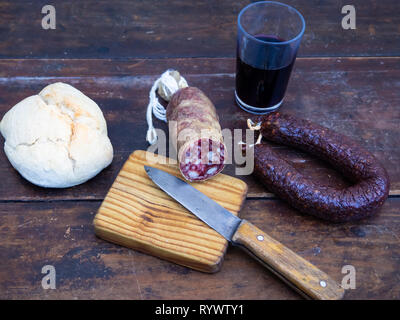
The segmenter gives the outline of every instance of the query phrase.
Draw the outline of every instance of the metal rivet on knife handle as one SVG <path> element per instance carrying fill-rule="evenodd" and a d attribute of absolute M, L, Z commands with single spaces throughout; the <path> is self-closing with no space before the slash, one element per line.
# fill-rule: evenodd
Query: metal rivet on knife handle
<path fill-rule="evenodd" d="M 344 294 L 344 290 L 339 284 L 318 268 L 256 227 L 246 220 L 243 219 L 238 229 L 234 234 L 232 238 L 233 243 L 243 247 L 253 255 L 263 262 L 263 264 L 286 282 L 288 282 L 303 294 L 310 298 L 326 300 L 330 300 L 341 299 Z M 261 237 L 264 239 L 260 242 Z"/>

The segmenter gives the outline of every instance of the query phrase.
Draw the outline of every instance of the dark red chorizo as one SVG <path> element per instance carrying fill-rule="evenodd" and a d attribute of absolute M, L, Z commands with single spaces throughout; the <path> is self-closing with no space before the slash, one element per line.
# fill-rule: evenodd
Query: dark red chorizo
<path fill-rule="evenodd" d="M 193 87 L 187 87 L 181 89 L 174 93 L 167 107 L 166 111 L 167 119 L 169 124 L 170 138 L 172 139 L 177 151 L 180 171 L 185 178 L 190 181 L 201 181 L 212 177 L 219 173 L 224 168 L 226 148 L 224 144 L 218 117 L 214 105 L 200 89 Z"/>
<path fill-rule="evenodd" d="M 364 149 L 351 139 L 329 129 L 306 120 L 299 119 L 289 115 L 276 112 L 261 118 L 261 133 L 263 137 L 271 141 L 300 149 L 316 156 L 328 162 L 354 183 L 349 188 L 340 189 L 324 186 L 323 181 L 315 181 L 303 175 L 286 161 L 282 159 L 266 144 L 255 145 L 255 174 L 268 189 L 300 211 L 329 221 L 340 222 L 362 219 L 373 215 L 388 197 L 389 189 L 389 178 L 387 172 L 374 156 Z"/>

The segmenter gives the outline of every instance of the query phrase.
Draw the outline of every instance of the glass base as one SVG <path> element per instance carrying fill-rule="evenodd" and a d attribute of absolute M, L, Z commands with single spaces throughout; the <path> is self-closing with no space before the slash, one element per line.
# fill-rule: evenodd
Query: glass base
<path fill-rule="evenodd" d="M 283 101 L 283 99 L 277 104 L 271 107 L 265 108 L 259 108 L 251 106 L 243 102 L 238 96 L 236 90 L 235 91 L 235 98 L 238 105 L 241 108 L 247 112 L 254 114 L 260 115 L 269 113 L 274 111 L 278 109 L 281 105 Z"/>

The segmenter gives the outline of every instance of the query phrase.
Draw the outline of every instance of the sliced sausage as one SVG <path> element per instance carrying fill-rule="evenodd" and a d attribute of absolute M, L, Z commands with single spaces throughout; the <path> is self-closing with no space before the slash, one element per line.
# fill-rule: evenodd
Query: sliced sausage
<path fill-rule="evenodd" d="M 169 124 L 170 138 L 172 139 L 177 151 L 180 170 L 184 178 L 190 181 L 200 181 L 208 179 L 216 175 L 224 168 L 226 148 L 224 144 L 218 117 L 214 105 L 200 89 L 193 87 L 187 87 L 181 89 L 174 93 L 166 109 L 167 119 Z"/>

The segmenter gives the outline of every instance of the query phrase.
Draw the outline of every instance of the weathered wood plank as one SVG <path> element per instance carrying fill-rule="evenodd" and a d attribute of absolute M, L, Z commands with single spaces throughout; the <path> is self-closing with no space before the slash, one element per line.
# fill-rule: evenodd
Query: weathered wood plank
<path fill-rule="evenodd" d="M 0 236 L 1 240 L 0 251 L 0 257 L 3 262 L 0 267 L 0 295 L 6 299 L 24 298 L 29 299 L 84 299 L 90 296 L 94 299 L 107 295 L 111 298 L 140 299 L 140 290 L 135 281 L 134 253 L 96 238 L 93 231 L 92 222 L 99 203 L 95 202 L 64 202 L 60 203 L 17 203 L 0 204 Z M 42 276 L 41 271 L 44 265 L 53 265 L 56 270 L 57 290 L 43 290 L 41 283 Z M 121 250 L 126 253 L 121 256 Z"/>
<path fill-rule="evenodd" d="M 7 299 L 159 299 L 298 299 L 299 296 L 238 248 L 229 247 L 221 270 L 214 274 L 201 273 L 166 261 L 112 244 L 95 237 L 92 222 L 100 201 L 57 201 L 37 203 L 0 203 L 0 299 Z M 356 290 L 346 290 L 345 299 L 400 299 L 399 275 L 400 265 L 400 222 L 399 217 L 400 199 L 392 198 L 385 203 L 379 215 L 371 219 L 355 223 L 331 224 L 297 213 L 279 200 L 247 200 L 240 215 L 245 218 L 340 282 L 343 276 L 341 270 L 344 265 L 353 265 L 356 270 Z M 56 267 L 57 290 L 43 290 L 41 286 L 41 268 L 45 265 L 52 265 Z"/>
<path fill-rule="evenodd" d="M 7 183 L 0 184 L 0 200 L 103 199 L 121 167 L 132 151 L 148 147 L 145 138 L 147 127 L 145 119 L 148 91 L 156 77 L 169 67 L 178 69 L 185 75 L 190 84 L 202 88 L 216 105 L 223 128 L 245 128 L 249 115 L 236 106 L 234 100 L 234 59 L 162 59 L 158 60 L 130 60 L 124 61 L 100 60 L 0 60 L 0 118 L 12 106 L 25 97 L 36 93 L 47 84 L 57 81 L 63 81 L 72 84 L 99 103 L 108 122 L 109 134 L 115 150 L 115 157 L 112 165 L 90 181 L 74 188 L 58 190 L 35 187 L 20 177 L 7 161 L 3 150 L 0 151 L 0 178 Z M 353 137 L 378 157 L 388 170 L 391 180 L 391 194 L 400 194 L 400 150 L 398 146 L 400 111 L 400 58 L 328 58 L 312 59 L 304 58 L 297 61 L 282 110 L 304 117 Z M 293 162 L 298 169 L 333 186 L 345 185 L 345 181 L 333 170 L 314 158 L 293 150 L 277 147 L 279 152 Z M 250 176 L 241 176 L 249 185 L 249 197 L 272 197 L 269 193 Z M 155 119 L 155 127 L 166 130 L 167 125 Z M 225 173 L 235 175 L 234 166 L 227 166 Z"/>
<path fill-rule="evenodd" d="M 1 2 L 0 9 L 0 58 L 119 58 L 196 57 L 232 57 L 235 55 L 237 14 L 249 1 L 212 1 L 204 0 L 193 2 L 181 0 L 171 0 L 167 3 L 161 0 L 143 1 L 80 1 L 68 2 L 60 0 L 54 0 L 50 3 L 56 7 L 56 30 L 43 30 L 40 23 L 44 16 L 41 12 L 43 3 L 37 1 L 17 0 Z M 400 3 L 395 0 L 354 0 L 350 3 L 356 7 L 356 30 L 344 30 L 341 25 L 341 21 L 344 16 L 341 12 L 343 4 L 335 0 L 287 0 L 283 2 L 295 7 L 304 15 L 307 25 L 299 56 L 398 56 L 400 52 L 399 30 L 400 20 Z"/>

